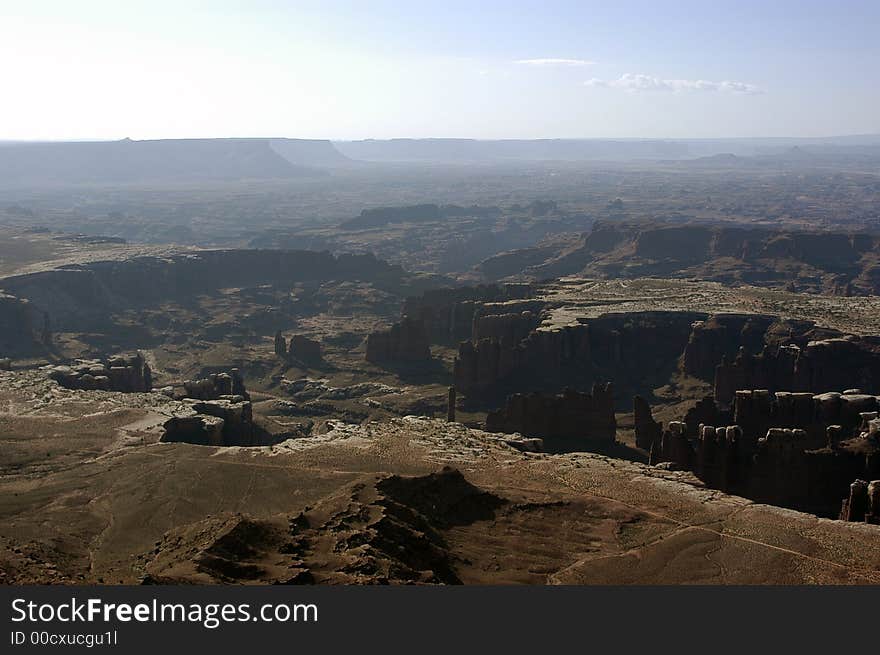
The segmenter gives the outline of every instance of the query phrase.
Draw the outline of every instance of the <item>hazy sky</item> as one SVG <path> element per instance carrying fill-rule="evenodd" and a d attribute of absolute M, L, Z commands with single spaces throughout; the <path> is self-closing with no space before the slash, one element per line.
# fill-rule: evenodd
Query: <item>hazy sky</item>
<path fill-rule="evenodd" d="M 635 137 L 812 136 L 880 132 L 880 1 L 699 0 L 694 2 L 634 1 L 406 1 L 332 2 L 137 0 L 0 0 L 0 139 L 279 136 L 340 139 L 407 137 Z"/>

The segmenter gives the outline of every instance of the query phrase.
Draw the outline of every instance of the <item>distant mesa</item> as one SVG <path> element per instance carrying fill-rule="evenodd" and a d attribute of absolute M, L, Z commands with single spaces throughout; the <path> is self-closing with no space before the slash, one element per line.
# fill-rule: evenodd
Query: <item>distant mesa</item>
<path fill-rule="evenodd" d="M 288 139 L 179 139 L 135 141 L 124 139 L 119 141 L 18 143 L 0 146 L 0 180 L 4 186 L 39 184 L 121 183 L 135 183 L 161 181 L 181 182 L 211 180 L 299 178 L 324 174 L 324 168 L 346 164 L 348 160 L 329 141 Z"/>

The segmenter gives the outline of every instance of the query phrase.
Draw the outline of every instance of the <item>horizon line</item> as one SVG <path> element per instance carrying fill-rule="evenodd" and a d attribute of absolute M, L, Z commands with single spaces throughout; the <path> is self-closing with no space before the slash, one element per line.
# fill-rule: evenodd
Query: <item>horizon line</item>
<path fill-rule="evenodd" d="M 353 138 L 279 136 L 203 136 L 134 138 L 126 137 L 113 138 L 105 137 L 61 138 L 16 138 L 0 137 L 0 144 L 90 143 L 113 143 L 127 141 L 134 142 L 204 140 L 275 140 L 322 141 L 334 143 L 348 143 L 368 141 L 461 141 L 484 142 L 521 141 L 728 141 L 781 139 L 786 140 L 803 140 L 880 138 L 880 130 L 873 132 L 834 134 L 815 136 L 787 135 L 716 136 L 686 137 L 677 136 L 651 137 L 627 136 L 601 136 L 579 137 L 562 136 L 550 137 L 501 137 L 491 138 L 462 136 L 452 137 L 426 136 L 373 137 Z"/>

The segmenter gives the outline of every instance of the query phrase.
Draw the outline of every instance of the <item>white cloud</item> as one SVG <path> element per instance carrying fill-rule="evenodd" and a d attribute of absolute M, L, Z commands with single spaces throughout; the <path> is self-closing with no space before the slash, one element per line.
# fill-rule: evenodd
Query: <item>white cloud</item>
<path fill-rule="evenodd" d="M 534 59 L 530 59 L 518 60 L 514 63 L 519 64 L 533 66 L 542 66 L 577 67 L 593 65 L 596 62 L 590 60 L 561 58 L 538 58 Z"/>
<path fill-rule="evenodd" d="M 587 86 L 596 87 L 617 88 L 631 92 L 654 91 L 680 92 L 691 91 L 719 91 L 746 94 L 757 94 L 762 92 L 757 86 L 748 83 L 729 81 L 717 82 L 699 79 L 695 80 L 681 79 L 666 79 L 644 74 L 627 73 L 614 80 L 605 80 L 593 78 L 583 83 Z"/>

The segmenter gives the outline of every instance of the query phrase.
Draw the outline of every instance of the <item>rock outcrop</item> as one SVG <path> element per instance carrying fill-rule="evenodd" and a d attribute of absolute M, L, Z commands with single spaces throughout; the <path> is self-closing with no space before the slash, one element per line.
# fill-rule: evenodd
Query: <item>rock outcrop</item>
<path fill-rule="evenodd" d="M 283 361 L 288 362 L 294 360 L 302 364 L 311 365 L 315 365 L 320 364 L 323 360 L 322 352 L 320 343 L 303 335 L 295 335 L 290 339 L 289 343 L 281 331 L 277 331 L 274 340 L 274 348 L 276 356 Z"/>
<path fill-rule="evenodd" d="M 34 311 L 31 304 L 25 300 L 0 292 L 0 354 L 7 354 L 28 353 L 41 341 L 36 331 Z"/>
<path fill-rule="evenodd" d="M 547 449 L 569 451 L 587 450 L 609 446 L 616 441 L 616 425 L 612 384 L 594 384 L 591 394 L 567 389 L 560 395 L 526 394 L 512 394 L 503 408 L 489 413 L 486 420 L 486 432 L 519 433 L 526 436 L 542 438 Z"/>
<path fill-rule="evenodd" d="M 387 364 L 421 362 L 427 361 L 431 359 L 430 347 L 426 329 L 423 321 L 405 316 L 399 323 L 395 323 L 390 329 L 375 331 L 368 335 L 366 343 L 366 360 L 378 364 Z"/>
<path fill-rule="evenodd" d="M 810 341 L 802 347 L 795 344 L 763 348 L 758 354 L 749 354 L 742 349 L 732 361 L 725 359 L 715 368 L 715 398 L 722 404 L 730 403 L 737 389 L 765 388 L 772 391 L 785 389 L 802 392 L 819 392 L 827 388 L 855 386 L 871 393 L 880 393 L 880 338 L 848 336 Z"/>
<path fill-rule="evenodd" d="M 475 318 L 487 303 L 499 303 L 526 298 L 533 292 L 530 285 L 510 284 L 506 285 L 482 285 L 428 290 L 421 295 L 407 298 L 401 315 L 424 322 L 430 342 L 441 344 L 455 344 L 463 340 L 472 338 Z"/>
<path fill-rule="evenodd" d="M 624 314 L 608 314 L 574 325 L 551 329 L 534 330 L 518 343 L 508 339 L 488 338 L 460 343 L 454 371 L 455 386 L 473 402 L 490 401 L 511 391 L 555 391 L 562 388 L 589 389 L 596 380 L 611 380 L 629 396 L 665 384 L 679 365 L 679 360 L 690 335 L 693 322 L 706 317 L 702 314 L 683 312 L 635 312 Z"/>
<path fill-rule="evenodd" d="M 503 343 L 516 344 L 523 340 L 540 325 L 541 319 L 539 311 L 542 303 L 526 301 L 498 306 L 485 305 L 477 309 L 474 316 L 472 335 L 472 340 L 478 342 L 483 339 L 495 339 Z M 518 311 L 524 304 L 526 308 Z"/>
<path fill-rule="evenodd" d="M 164 431 L 161 441 L 166 442 L 183 442 L 199 445 L 222 446 L 246 446 L 265 445 L 267 442 L 259 437 L 265 436 L 254 425 L 251 402 L 240 396 L 229 395 L 212 400 L 186 399 L 187 406 L 163 424 Z"/>
<path fill-rule="evenodd" d="M 198 400 L 216 400 L 224 397 L 237 396 L 249 400 L 249 395 L 245 387 L 244 381 L 238 369 L 234 367 L 227 372 L 213 373 L 204 378 L 188 380 L 183 383 L 184 392 L 183 397 Z"/>
<path fill-rule="evenodd" d="M 286 339 L 281 331 L 277 331 L 274 338 L 274 351 L 277 357 L 283 360 L 286 360 L 288 355 L 288 347 Z"/>
<path fill-rule="evenodd" d="M 660 439 L 662 435 L 662 424 L 654 420 L 650 406 L 642 397 L 637 395 L 633 400 L 634 429 L 636 446 L 649 451 L 654 443 Z"/>
<path fill-rule="evenodd" d="M 233 367 L 229 372 L 215 373 L 197 380 L 186 381 L 183 386 L 182 406 L 164 425 L 163 442 L 182 442 L 198 445 L 221 446 L 253 446 L 270 445 L 284 439 L 287 435 L 273 435 L 262 429 L 254 422 L 252 405 L 239 370 Z"/>
<path fill-rule="evenodd" d="M 793 290 L 842 295 L 876 295 L 880 289 L 876 272 L 880 249 L 880 237 L 866 232 L 801 230 L 707 224 L 703 222 L 684 224 L 678 221 L 656 221 L 628 222 L 606 220 L 595 222 L 591 230 L 574 243 L 567 243 L 549 251 L 526 250 L 521 257 L 522 267 L 518 271 L 509 265 L 520 251 L 505 253 L 506 265 L 501 267 L 506 275 L 520 274 L 538 279 L 574 275 L 592 278 L 691 277 L 731 284 L 789 287 Z M 486 269 L 490 272 L 494 267 L 490 261 Z"/>
<path fill-rule="evenodd" d="M 308 365 L 313 365 L 320 364 L 323 358 L 320 343 L 303 335 L 293 335 L 290 341 L 288 351 L 288 357 L 299 361 Z"/>
<path fill-rule="evenodd" d="M 326 251 L 241 249 L 237 250 L 207 250 L 162 257 L 141 257 L 123 260 L 93 262 L 3 278 L 0 287 L 16 297 L 29 300 L 35 311 L 49 314 L 55 331 L 82 331 L 107 328 L 108 317 L 127 309 L 137 310 L 222 289 L 272 284 L 290 285 L 295 282 L 336 280 L 367 281 L 379 287 L 403 293 L 411 289 L 409 276 L 400 268 L 369 255 L 342 254 L 337 257 Z"/>
<path fill-rule="evenodd" d="M 772 394 L 766 390 L 740 390 L 736 394 L 731 423 L 693 425 L 682 421 L 671 421 L 651 449 L 651 463 L 672 462 L 676 467 L 692 471 L 709 486 L 764 502 L 812 512 L 823 516 L 836 517 L 854 479 L 874 479 L 880 475 L 880 423 L 877 419 L 880 404 L 877 397 L 858 393 L 830 393 L 818 394 L 783 392 Z M 722 409 L 716 409 L 715 417 L 723 421 L 732 417 Z M 710 417 L 707 399 L 699 413 Z"/>
<path fill-rule="evenodd" d="M 48 376 L 66 388 L 72 389 L 129 392 L 146 392 L 152 390 L 152 375 L 151 370 L 143 355 L 139 352 L 128 356 L 121 355 L 102 360 L 78 360 L 72 365 L 53 366 L 48 368 Z"/>

